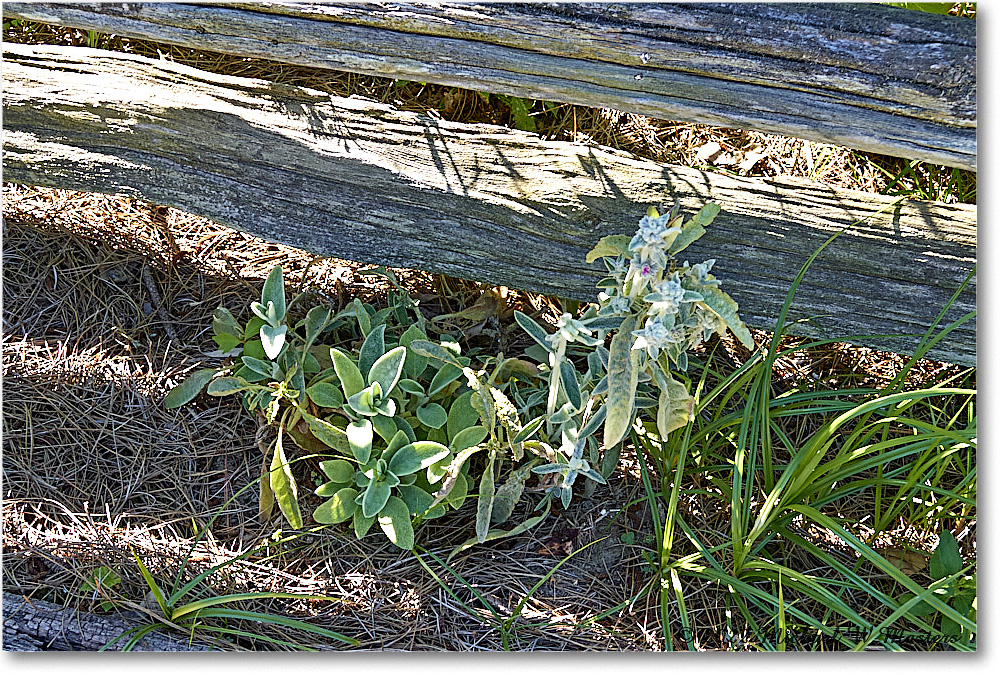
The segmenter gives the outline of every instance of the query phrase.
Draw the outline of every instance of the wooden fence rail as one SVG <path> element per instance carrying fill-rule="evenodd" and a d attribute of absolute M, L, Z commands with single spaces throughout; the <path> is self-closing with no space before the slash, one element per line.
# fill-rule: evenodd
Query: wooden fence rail
<path fill-rule="evenodd" d="M 812 3 L 570 4 L 349 3 L 111 4 L 10 3 L 3 4 L 3 15 L 303 65 L 443 84 L 531 98 L 613 108 L 662 118 L 760 130 L 976 170 L 976 21 L 871 4 Z"/>
<path fill-rule="evenodd" d="M 910 201 L 894 206 L 890 198 L 821 186 L 801 180 L 735 178 L 652 162 L 601 147 L 543 140 L 535 135 L 499 127 L 451 123 L 363 100 L 335 98 L 314 90 L 207 73 L 170 62 L 99 50 L 4 45 L 4 180 L 27 184 L 131 194 L 156 203 L 169 204 L 273 240 L 353 260 L 420 269 L 582 299 L 593 299 L 600 272 L 583 259 L 601 235 L 631 232 L 647 204 L 679 202 L 689 213 L 712 199 L 724 209 L 706 236 L 685 252 L 691 261 L 717 257 L 717 271 L 750 326 L 771 327 L 797 268 L 830 234 L 855 223 L 818 261 L 797 296 L 795 318 L 818 317 L 814 323 L 797 327 L 799 334 L 835 337 L 856 334 L 921 333 L 974 266 L 976 243 L 976 207 Z M 975 322 L 971 322 L 940 345 L 935 357 L 962 363 L 975 362 Z M 914 338 L 886 337 L 860 341 L 902 352 L 913 351 Z M 958 300 L 950 318 L 975 309 L 975 282 Z"/>

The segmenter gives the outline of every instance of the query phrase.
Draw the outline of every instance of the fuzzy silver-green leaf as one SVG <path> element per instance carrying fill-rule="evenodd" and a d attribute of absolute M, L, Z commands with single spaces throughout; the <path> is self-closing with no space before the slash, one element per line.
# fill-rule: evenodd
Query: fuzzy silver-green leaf
<path fill-rule="evenodd" d="M 612 340 L 608 365 L 608 396 L 606 405 L 607 411 L 604 429 L 604 447 L 611 447 L 621 441 L 628 431 L 631 422 L 635 393 L 638 381 L 637 355 L 631 349 L 633 341 L 632 333 L 637 324 L 636 316 L 628 316 Z"/>

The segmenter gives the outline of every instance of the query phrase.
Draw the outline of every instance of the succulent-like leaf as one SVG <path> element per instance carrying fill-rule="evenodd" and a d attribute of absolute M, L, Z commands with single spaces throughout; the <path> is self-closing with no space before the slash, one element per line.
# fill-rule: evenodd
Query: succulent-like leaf
<path fill-rule="evenodd" d="M 361 465 L 367 464 L 370 458 L 371 454 L 373 439 L 373 426 L 370 420 L 365 419 L 353 422 L 345 429 L 351 452 Z M 373 512 L 367 515 L 374 515 Z"/>
<path fill-rule="evenodd" d="M 313 435 L 327 446 L 347 455 L 352 454 L 350 444 L 345 431 L 326 421 L 308 414 L 302 415 L 306 420 Z"/>
<path fill-rule="evenodd" d="M 334 348 L 330 348 L 330 355 L 336 373 L 341 382 L 345 398 L 349 398 L 365 388 L 365 381 L 358 366 L 345 354 L 338 349 Z"/>
<path fill-rule="evenodd" d="M 628 255 L 628 250 L 632 237 L 628 235 L 610 235 L 601 238 L 595 247 L 586 255 L 586 262 L 589 264 L 595 262 L 598 258 L 605 257 L 616 258 L 621 255 Z"/>
<path fill-rule="evenodd" d="M 460 509 L 468 495 L 468 479 L 464 473 L 459 473 L 448 491 L 444 495 L 445 500 L 449 506 L 455 509 Z"/>
<path fill-rule="evenodd" d="M 259 487 L 258 516 L 265 521 L 269 519 L 273 511 L 274 503 L 274 494 L 270 484 L 270 475 L 269 471 L 263 471 L 260 480 Z"/>
<path fill-rule="evenodd" d="M 378 480 L 370 482 L 363 495 L 361 503 L 362 510 L 362 514 L 367 518 L 376 516 L 386 504 L 390 496 L 391 489 L 384 481 Z"/>
<path fill-rule="evenodd" d="M 427 341 L 427 335 L 416 325 L 411 325 L 407 329 L 401 336 L 398 345 L 408 347 L 404 364 L 404 373 L 410 378 L 416 379 L 423 373 L 427 366 L 428 362 L 428 357 L 413 350 L 409 349 L 415 340 Z"/>
<path fill-rule="evenodd" d="M 527 315 L 515 309 L 514 316 L 516 321 L 528 335 L 538 343 L 543 348 L 549 352 L 553 351 L 552 345 L 547 341 L 548 333 L 535 321 Z"/>
<path fill-rule="evenodd" d="M 275 363 L 269 360 L 257 358 L 244 353 L 241 360 L 247 367 L 255 372 L 270 378 L 275 378 Z"/>
<path fill-rule="evenodd" d="M 253 316 L 248 321 L 244 329 L 243 334 L 244 340 L 248 341 L 257 339 L 259 336 L 259 328 L 267 322 L 259 317 Z M 257 357 L 261 358 L 265 358 L 262 348 L 258 354 L 252 354 Z"/>
<path fill-rule="evenodd" d="M 398 449 L 392 456 L 389 462 L 389 470 L 397 476 L 405 476 L 427 467 L 448 455 L 449 449 L 444 445 L 431 441 L 419 441 L 405 445 Z"/>
<path fill-rule="evenodd" d="M 326 524 L 335 524 L 347 521 L 353 517 L 358 509 L 355 499 L 359 493 L 355 488 L 345 487 L 339 491 L 328 500 L 315 509 L 313 517 L 316 522 Z"/>
<path fill-rule="evenodd" d="M 275 327 L 270 325 L 263 325 L 260 329 L 260 335 L 261 341 L 264 351 L 268 358 L 275 360 L 278 358 L 284 345 L 287 331 L 287 326 L 283 325 Z"/>
<path fill-rule="evenodd" d="M 241 357 L 247 357 L 247 356 L 263 360 L 267 360 L 267 356 L 264 351 L 263 346 L 259 338 L 259 327 L 257 331 L 252 337 L 254 339 L 248 339 L 245 343 Z"/>
<path fill-rule="evenodd" d="M 447 424 L 448 418 L 448 414 L 442 406 L 436 403 L 432 402 L 416 408 L 416 414 L 417 418 L 424 426 L 434 429 L 439 429 Z"/>
<path fill-rule="evenodd" d="M 381 324 L 370 331 L 360 349 L 359 354 L 358 367 L 361 373 L 369 373 L 370 369 L 377 359 L 385 354 L 385 346 L 384 335 L 386 328 L 385 324 Z M 368 383 L 371 384 L 372 381 L 369 375 Z"/>
<path fill-rule="evenodd" d="M 469 401 L 472 406 L 478 413 L 480 418 L 491 434 L 494 433 L 497 422 L 497 410 L 494 398 L 491 393 L 489 385 L 484 384 L 474 372 L 470 369 L 466 369 L 465 373 L 469 386 L 473 391 Z"/>
<path fill-rule="evenodd" d="M 367 416 L 373 416 L 377 414 L 372 388 L 365 388 L 347 399 L 348 406 L 356 413 Z"/>
<path fill-rule="evenodd" d="M 676 255 L 706 233 L 705 228 L 711 223 L 721 210 L 717 203 L 709 203 L 704 206 L 694 217 L 682 226 L 681 232 L 674 240 L 668 249 L 672 255 Z"/>
<path fill-rule="evenodd" d="M 321 382 L 307 387 L 306 392 L 309 398 L 313 403 L 322 408 L 339 408 L 344 404 L 345 400 L 339 387 L 327 382 Z"/>
<path fill-rule="evenodd" d="M 265 304 L 254 302 L 251 305 L 251 309 L 258 319 L 259 319 L 265 324 L 270 324 L 271 318 L 274 314 L 274 308 L 273 303 Z"/>
<path fill-rule="evenodd" d="M 226 396 L 238 393 L 254 387 L 255 386 L 241 378 L 235 377 L 222 377 L 211 380 L 206 389 L 206 393 L 212 396 Z"/>
<path fill-rule="evenodd" d="M 674 430 L 686 426 L 692 416 L 694 400 L 690 395 L 686 387 L 681 383 L 667 376 L 667 390 L 660 389 L 656 422 L 661 439 L 665 441 L 669 433 Z"/>
<path fill-rule="evenodd" d="M 389 462 L 396 452 L 401 448 L 412 442 L 403 430 L 399 430 L 390 439 L 386 448 L 382 454 L 382 458 Z"/>
<path fill-rule="evenodd" d="M 439 370 L 432 379 L 428 387 L 428 396 L 433 396 L 444 389 L 462 375 L 463 369 L 446 362 Z"/>
<path fill-rule="evenodd" d="M 396 385 L 402 373 L 406 356 L 406 348 L 402 346 L 395 348 L 380 356 L 373 364 L 368 372 L 368 385 L 378 382 L 381 387 L 383 397 L 389 396 Z M 376 328 L 371 335 L 376 335 Z"/>
<path fill-rule="evenodd" d="M 464 366 L 459 362 L 455 353 L 443 346 L 427 340 L 420 340 L 416 339 L 411 342 L 410 347 L 415 353 L 447 363 L 460 369 Z"/>
<path fill-rule="evenodd" d="M 359 539 L 363 538 L 370 529 L 375 520 L 375 516 L 367 517 L 363 515 L 362 510 L 359 508 L 354 512 L 353 525 L 357 538 Z"/>
<path fill-rule="evenodd" d="M 470 400 L 473 392 L 468 391 L 455 398 L 449 409 L 447 427 L 447 433 L 449 440 L 453 439 L 464 429 L 477 424 L 479 420 L 479 413 L 471 404 Z"/>
<path fill-rule="evenodd" d="M 294 529 L 301 529 L 303 522 L 297 499 L 297 486 L 283 450 L 282 431 L 280 428 L 275 447 L 274 454 L 272 458 L 270 476 L 271 489 L 281 511 L 290 525 Z"/>
<path fill-rule="evenodd" d="M 261 300 L 265 307 L 269 302 L 273 303 L 274 310 L 278 320 L 282 320 L 286 313 L 285 293 L 282 272 L 280 265 L 276 265 L 269 274 L 263 286 Z"/>
<path fill-rule="evenodd" d="M 333 460 L 328 460 L 320 462 L 320 467 L 323 473 L 328 477 L 330 481 L 338 483 L 349 483 L 353 478 L 355 471 L 355 466 L 346 460 L 338 459 Z"/>
<path fill-rule="evenodd" d="M 371 317 L 359 298 L 355 298 L 353 302 L 354 314 L 358 320 L 359 326 L 363 336 L 367 337 L 371 331 Z"/>
<path fill-rule="evenodd" d="M 401 486 L 398 490 L 399 495 L 408 508 L 409 512 L 412 516 L 422 515 L 433 503 L 433 497 L 426 491 L 419 487 L 412 485 L 407 486 Z"/>
<path fill-rule="evenodd" d="M 618 444 L 609 448 L 605 448 L 603 455 L 601 459 L 600 472 L 605 478 L 610 478 L 618 464 L 621 452 L 621 445 Z"/>
<path fill-rule="evenodd" d="M 382 416 L 389 418 L 393 418 L 396 413 L 396 403 L 394 399 L 389 398 L 374 406 L 374 410 Z"/>
<path fill-rule="evenodd" d="M 703 295 L 704 301 L 700 304 L 710 309 L 721 317 L 736 337 L 749 349 L 754 349 L 756 345 L 751 334 L 738 315 L 738 304 L 727 294 L 716 287 L 706 286 L 700 286 L 696 290 Z"/>
<path fill-rule="evenodd" d="M 397 434 L 399 430 L 395 422 L 395 418 L 391 418 L 384 415 L 376 415 L 369 418 L 374 426 L 375 433 L 385 441 L 389 441 Z"/>
<path fill-rule="evenodd" d="M 607 411 L 607 405 L 602 405 L 596 412 L 592 413 L 583 428 L 579 432 L 578 438 L 586 438 L 597 432 L 606 419 Z"/>
<path fill-rule="evenodd" d="M 638 381 L 637 354 L 631 349 L 633 340 L 632 332 L 637 324 L 636 316 L 628 316 L 612 340 L 608 365 L 608 394 L 606 406 L 607 410 L 604 431 L 604 446 L 610 447 L 620 442 L 627 432 L 631 423 L 635 392 Z"/>
<path fill-rule="evenodd" d="M 466 449 L 479 444 L 487 437 L 488 431 L 484 426 L 476 425 L 464 429 L 455 435 L 450 444 L 450 448 L 453 453 L 457 454 Z"/>
<path fill-rule="evenodd" d="M 523 470 L 513 472 L 499 489 L 495 493 L 491 515 L 491 522 L 497 524 L 505 522 L 511 515 L 524 490 L 525 482 L 531 472 Z"/>
<path fill-rule="evenodd" d="M 392 495 L 378 514 L 378 523 L 390 541 L 398 547 L 405 550 L 412 550 L 414 543 L 414 534 L 411 522 L 409 509 L 402 499 Z"/>
<path fill-rule="evenodd" d="M 218 333 L 211 338 L 219 346 L 219 351 L 223 354 L 227 354 L 241 345 L 243 340 L 235 335 L 227 333 Z"/>
<path fill-rule="evenodd" d="M 406 378 L 401 378 L 397 383 L 398 388 L 405 393 L 420 396 L 426 395 L 426 392 L 423 386 L 418 382 L 414 380 Z M 404 374 L 406 371 L 406 367 L 404 362 Z"/>
<path fill-rule="evenodd" d="M 306 338 L 307 343 L 312 343 L 330 322 L 331 318 L 331 312 L 330 308 L 322 306 L 315 306 L 310 309 L 305 318 Z"/>
<path fill-rule="evenodd" d="M 952 533 L 948 530 L 943 530 L 938 545 L 931 556 L 929 563 L 929 570 L 932 578 L 936 580 L 958 573 L 964 567 L 957 541 Z"/>
<path fill-rule="evenodd" d="M 495 456 L 495 451 L 490 454 L 489 460 L 480 480 L 477 508 L 476 529 L 476 538 L 481 543 L 487 540 L 495 496 L 494 470 Z"/>
<path fill-rule="evenodd" d="M 200 369 L 192 373 L 182 382 L 173 388 L 166 396 L 163 401 L 164 408 L 176 408 L 189 402 L 195 398 L 218 371 L 215 369 Z"/>
<path fill-rule="evenodd" d="M 342 483 L 330 481 L 320 485 L 319 487 L 314 490 L 314 494 L 319 497 L 328 498 L 332 497 L 343 488 L 352 486 L 348 483 Z"/>
<path fill-rule="evenodd" d="M 223 334 L 228 334 L 236 336 L 243 336 L 243 329 L 232 314 L 227 308 L 220 306 L 214 312 L 212 325 L 213 331 L 216 335 Z"/>
<path fill-rule="evenodd" d="M 597 316 L 582 322 L 589 328 L 595 330 L 617 330 L 624 320 L 625 316 Z"/>
<path fill-rule="evenodd" d="M 504 383 L 513 378 L 524 381 L 539 377 L 539 368 L 530 362 L 522 359 L 514 358 L 506 358 L 497 370 L 496 381 Z"/>
<path fill-rule="evenodd" d="M 572 363 L 567 359 L 560 363 L 561 384 L 566 395 L 575 410 L 579 410 L 582 406 L 582 397 L 578 380 L 578 374 Z"/>

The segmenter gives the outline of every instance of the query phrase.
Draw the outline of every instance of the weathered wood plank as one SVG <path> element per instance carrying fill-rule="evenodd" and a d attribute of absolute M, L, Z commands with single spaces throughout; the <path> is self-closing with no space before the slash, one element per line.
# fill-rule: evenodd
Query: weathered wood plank
<path fill-rule="evenodd" d="M 760 130 L 976 170 L 976 21 L 938 16 L 874 4 L 813 3 L 655 4 L 571 4 L 317 3 L 232 3 L 223 6 L 149 3 L 100 4 L 4 3 L 3 15 L 286 62 L 628 111 L 662 118 Z"/>
<path fill-rule="evenodd" d="M 63 607 L 53 603 L 4 592 L 2 601 L 3 613 L 3 651 L 97 651 L 126 631 L 142 624 L 118 615 L 99 615 Z M 154 632 L 146 635 L 134 646 L 134 651 L 209 651 L 212 647 L 188 639 Z M 107 651 L 121 651 L 127 640 L 112 645 Z"/>
<path fill-rule="evenodd" d="M 799 290 L 793 318 L 821 317 L 795 328 L 802 335 L 921 333 L 973 267 L 976 253 L 976 207 L 910 201 L 892 209 L 891 198 L 830 188 L 800 180 L 735 178 L 652 162 L 602 147 L 542 140 L 535 135 L 493 126 L 450 123 L 360 99 L 340 99 L 311 90 L 212 74 L 168 62 L 97 50 L 4 45 L 4 179 L 20 183 L 129 194 L 196 213 L 264 237 L 321 253 L 365 262 L 415 268 L 563 296 L 592 300 L 601 271 L 585 264 L 585 254 L 602 235 L 631 232 L 648 204 L 679 202 L 690 213 L 712 199 L 724 209 L 707 234 L 686 252 L 691 261 L 718 258 L 716 269 L 749 325 L 771 327 L 798 266 L 831 234 L 882 209 L 883 213 L 856 225 L 822 255 Z M 938 347 L 937 358 L 965 363 L 975 360 L 975 322 L 971 322 Z M 913 350 L 912 338 L 871 338 L 860 342 L 904 352 Z M 956 317 L 975 308 L 974 281 L 949 316 Z"/>

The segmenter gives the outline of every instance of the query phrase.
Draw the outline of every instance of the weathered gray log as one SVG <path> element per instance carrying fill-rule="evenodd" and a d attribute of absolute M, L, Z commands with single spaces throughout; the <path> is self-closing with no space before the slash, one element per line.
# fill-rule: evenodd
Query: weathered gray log
<path fill-rule="evenodd" d="M 834 337 L 922 332 L 974 266 L 976 245 L 976 207 L 911 201 L 894 207 L 891 198 L 825 187 L 802 180 L 736 178 L 652 162 L 606 148 L 542 140 L 535 135 L 493 126 L 450 123 L 366 100 L 334 98 L 317 91 L 207 73 L 168 62 L 97 50 L 4 45 L 4 179 L 19 183 L 128 194 L 209 217 L 221 223 L 315 252 L 370 263 L 422 269 L 517 288 L 591 300 L 602 270 L 585 263 L 586 252 L 605 234 L 632 233 L 647 204 L 678 202 L 690 214 L 712 199 L 724 209 L 705 237 L 684 253 L 693 262 L 716 257 L 716 271 L 749 325 L 770 328 L 799 267 L 830 235 L 860 220 L 820 256 L 798 293 L 792 318 L 820 317 L 795 329 L 798 334 Z M 975 360 L 975 321 L 940 343 L 936 357 L 969 364 Z M 913 350 L 915 339 L 890 337 L 858 340 L 904 353 Z M 952 319 L 976 308 L 974 280 L 948 316 Z"/>
<path fill-rule="evenodd" d="M 655 4 L 512 4 L 480 5 L 449 3 L 236 3 L 222 6 L 148 3 L 98 4 L 14 3 L 3 4 L 3 15 L 224 52 L 300 64 L 634 112 L 661 118 L 754 129 L 976 170 L 976 21 L 872 4 L 813 3 Z"/>
<path fill-rule="evenodd" d="M 3 597 L 3 651 L 97 651 L 126 631 L 141 625 L 133 621 L 117 615 L 99 615 L 80 611 L 44 601 L 4 592 Z M 133 651 L 210 651 L 211 647 L 198 642 L 153 631 L 138 641 Z M 107 648 L 107 651 L 121 651 L 127 642 L 127 638 Z"/>

